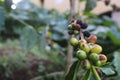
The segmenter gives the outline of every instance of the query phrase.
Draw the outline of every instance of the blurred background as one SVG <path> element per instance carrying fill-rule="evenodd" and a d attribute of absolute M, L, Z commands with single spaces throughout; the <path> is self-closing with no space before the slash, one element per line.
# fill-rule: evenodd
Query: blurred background
<path fill-rule="evenodd" d="M 67 56 L 71 56 L 74 54 L 69 54 L 69 42 L 68 44 L 69 36 L 67 30 L 67 25 L 69 24 L 69 20 L 74 16 L 77 18 L 81 18 L 86 22 L 90 25 L 89 26 L 87 30 L 91 32 L 92 34 L 96 34 L 98 37 L 98 41 L 97 43 L 101 45 L 103 49 L 104 54 L 106 54 L 108 58 L 108 62 L 111 62 L 114 72 L 109 69 L 108 69 L 107 73 L 111 73 L 108 77 L 108 75 L 103 76 L 104 80 L 119 80 L 120 74 L 120 19 L 120 0 L 106 0 L 108 1 L 106 4 L 105 0 L 73 0 L 0 0 L 0 80 L 64 80 L 64 74 L 66 70 L 66 65 L 70 62 L 74 61 L 74 57 L 72 58 Z"/>

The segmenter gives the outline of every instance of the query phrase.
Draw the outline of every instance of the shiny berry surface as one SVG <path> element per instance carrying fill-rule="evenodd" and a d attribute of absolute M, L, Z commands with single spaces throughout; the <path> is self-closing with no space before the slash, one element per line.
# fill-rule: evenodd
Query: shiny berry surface
<path fill-rule="evenodd" d="M 85 37 L 90 37 L 90 35 L 91 35 L 89 31 L 84 31 L 83 33 Z"/>
<path fill-rule="evenodd" d="M 88 39 L 87 41 L 90 43 L 95 43 L 97 40 L 97 36 L 95 35 L 91 35 Z"/>
<path fill-rule="evenodd" d="M 74 30 L 68 30 L 68 34 L 70 35 L 74 34 Z"/>
<path fill-rule="evenodd" d="M 86 29 L 88 26 L 88 24 L 87 23 L 83 23 L 81 26 L 82 29 Z"/>

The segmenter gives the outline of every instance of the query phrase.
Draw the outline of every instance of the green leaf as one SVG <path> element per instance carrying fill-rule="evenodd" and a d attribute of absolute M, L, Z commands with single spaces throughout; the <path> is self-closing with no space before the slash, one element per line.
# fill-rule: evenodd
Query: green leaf
<path fill-rule="evenodd" d="M 5 14 L 3 9 L 4 8 L 0 7 L 0 31 L 4 29 L 3 28 L 2 26 L 4 25 L 5 15 L 3 14 Z"/>
<path fill-rule="evenodd" d="M 89 12 L 84 12 L 84 15 L 90 18 L 94 18 L 92 19 L 97 18 L 99 17 L 95 14 L 90 12 L 88 13 Z"/>
<path fill-rule="evenodd" d="M 29 50 L 36 44 L 38 37 L 38 35 L 34 28 L 30 26 L 28 26 L 24 27 L 21 31 L 20 33 L 19 31 L 20 37 L 20 41 L 22 48 Z"/>
<path fill-rule="evenodd" d="M 110 17 L 104 16 L 103 17 L 103 25 L 105 26 L 109 26 L 107 27 L 114 25 L 115 25 L 115 23 Z"/>
<path fill-rule="evenodd" d="M 66 75 L 65 80 L 78 80 L 76 79 L 77 77 L 77 73 L 79 69 L 81 62 L 82 61 L 77 60 L 79 61 L 74 62 L 70 69 L 69 73 Z"/>
<path fill-rule="evenodd" d="M 112 66 L 112 63 L 109 62 L 105 64 L 100 68 L 103 73 L 108 76 L 110 75 L 114 75 L 116 73 Z"/>
<path fill-rule="evenodd" d="M 115 26 L 114 26 L 110 28 L 110 32 L 109 30 L 107 34 L 108 36 L 112 41 L 115 45 L 120 45 L 120 31 L 117 30 L 119 29 Z"/>
<path fill-rule="evenodd" d="M 85 12 L 89 12 L 93 9 L 94 9 L 95 6 L 96 8 L 96 0 L 87 0 L 85 10 Z"/>
<path fill-rule="evenodd" d="M 108 76 L 110 75 L 114 75 L 115 73 L 115 72 L 112 68 L 108 67 L 102 67 L 101 69 L 104 74 Z"/>
<path fill-rule="evenodd" d="M 90 80 L 92 72 L 90 71 L 92 70 L 87 70 L 83 76 L 81 80 Z"/>
<path fill-rule="evenodd" d="M 113 63 L 115 67 L 115 69 L 120 77 L 120 52 L 115 52 L 114 55 Z"/>

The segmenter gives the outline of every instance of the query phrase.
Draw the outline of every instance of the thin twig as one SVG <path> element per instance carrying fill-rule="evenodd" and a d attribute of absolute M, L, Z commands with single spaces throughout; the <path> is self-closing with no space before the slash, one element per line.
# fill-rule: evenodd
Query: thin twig
<path fill-rule="evenodd" d="M 94 66 L 92 66 L 92 69 L 95 76 L 96 80 L 101 80 L 100 76 L 99 75 Z"/>
<path fill-rule="evenodd" d="M 80 36 L 83 41 L 84 38 L 84 36 L 81 29 L 80 32 Z"/>
<path fill-rule="evenodd" d="M 73 56 L 72 58 L 73 54 L 73 47 L 68 43 L 67 57 L 67 63 L 64 75 L 65 77 L 69 71 L 70 67 L 71 66 L 73 61 L 72 60 Z M 75 0 L 70 0 L 70 10 L 71 18 L 75 18 Z M 75 35 L 71 35 L 69 38 L 69 41 L 73 36 Z"/>

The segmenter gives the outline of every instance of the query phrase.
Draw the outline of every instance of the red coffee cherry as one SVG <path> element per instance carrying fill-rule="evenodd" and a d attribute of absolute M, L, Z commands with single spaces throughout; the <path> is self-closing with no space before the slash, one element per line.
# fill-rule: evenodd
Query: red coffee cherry
<path fill-rule="evenodd" d="M 99 59 L 103 65 L 104 64 L 107 62 L 107 57 L 103 54 L 99 54 Z"/>
<path fill-rule="evenodd" d="M 82 66 L 83 68 L 88 70 L 89 69 L 91 68 L 91 64 L 90 64 L 89 60 L 86 59 L 82 61 Z"/>
<path fill-rule="evenodd" d="M 77 25 L 74 25 L 74 29 L 80 31 L 81 27 L 79 24 L 75 24 Z"/>
<path fill-rule="evenodd" d="M 97 40 L 97 36 L 95 35 L 91 35 L 88 39 L 87 41 L 90 43 L 95 43 Z"/>

